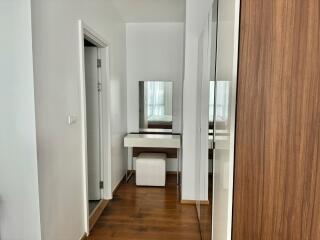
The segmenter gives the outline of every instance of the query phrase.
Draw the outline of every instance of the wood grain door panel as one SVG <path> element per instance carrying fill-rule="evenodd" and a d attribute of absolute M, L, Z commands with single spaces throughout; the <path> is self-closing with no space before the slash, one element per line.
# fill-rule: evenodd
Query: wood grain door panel
<path fill-rule="evenodd" d="M 319 38 L 320 0 L 241 0 L 240 42 L 236 134 L 235 173 L 233 221 L 233 240 L 320 240 L 320 82 L 320 43 Z"/>

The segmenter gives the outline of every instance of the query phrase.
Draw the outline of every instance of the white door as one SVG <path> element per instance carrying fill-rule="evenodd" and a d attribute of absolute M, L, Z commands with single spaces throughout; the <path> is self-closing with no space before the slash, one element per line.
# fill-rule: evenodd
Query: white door
<path fill-rule="evenodd" d="M 100 98 L 98 88 L 99 81 L 98 60 L 98 47 L 85 47 L 85 74 L 86 96 L 87 139 L 88 179 L 88 196 L 89 200 L 100 200 L 101 198 L 100 184 L 101 176 L 101 163 L 100 158 L 101 160 L 100 125 Z"/>

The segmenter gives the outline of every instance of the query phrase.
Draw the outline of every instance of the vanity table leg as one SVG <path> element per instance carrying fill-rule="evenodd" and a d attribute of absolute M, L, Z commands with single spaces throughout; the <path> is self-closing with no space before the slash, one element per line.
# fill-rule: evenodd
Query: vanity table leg
<path fill-rule="evenodd" d="M 127 183 L 130 179 L 132 175 L 133 163 L 133 149 L 134 148 L 130 147 L 128 149 L 128 157 L 127 164 L 126 177 L 126 181 Z M 129 164 L 130 162 L 130 166 Z M 129 175 L 128 173 L 129 171 Z"/>
<path fill-rule="evenodd" d="M 179 185 L 179 179 L 180 165 L 180 149 L 177 149 L 177 162 L 178 160 L 177 165 L 177 185 Z"/>
<path fill-rule="evenodd" d="M 128 179 L 128 174 L 129 166 L 130 152 L 130 147 L 128 147 L 127 150 L 128 151 L 127 154 L 127 158 L 126 162 L 127 160 L 126 167 L 127 165 L 126 170 L 126 178 L 125 178 L 127 183 Z"/>

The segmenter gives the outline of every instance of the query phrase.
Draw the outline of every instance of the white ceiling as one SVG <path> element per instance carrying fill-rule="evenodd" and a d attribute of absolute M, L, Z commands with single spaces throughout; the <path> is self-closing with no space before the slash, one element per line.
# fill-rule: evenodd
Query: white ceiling
<path fill-rule="evenodd" d="M 185 22 L 185 10 L 186 0 L 113 0 L 114 6 L 118 9 L 119 13 L 122 17 L 125 22 Z"/>

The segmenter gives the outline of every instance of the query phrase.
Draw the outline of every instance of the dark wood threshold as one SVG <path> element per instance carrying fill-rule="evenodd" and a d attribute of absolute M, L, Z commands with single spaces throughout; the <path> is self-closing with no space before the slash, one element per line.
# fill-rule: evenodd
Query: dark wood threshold
<path fill-rule="evenodd" d="M 91 231 L 93 227 L 101 215 L 104 209 L 105 209 L 109 202 L 109 200 L 102 199 L 96 207 L 92 212 L 89 217 L 89 230 Z"/>

